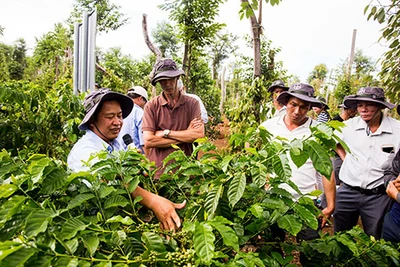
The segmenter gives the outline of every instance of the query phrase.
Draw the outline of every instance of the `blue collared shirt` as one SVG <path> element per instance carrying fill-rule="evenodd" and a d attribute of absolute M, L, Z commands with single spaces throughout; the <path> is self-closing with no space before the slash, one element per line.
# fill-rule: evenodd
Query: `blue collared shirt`
<path fill-rule="evenodd" d="M 78 141 L 73 147 L 70 152 L 67 159 L 67 163 L 69 168 L 74 172 L 85 171 L 89 170 L 90 167 L 84 163 L 89 160 L 90 156 L 104 150 L 110 152 L 122 150 L 124 149 L 121 144 L 117 140 L 113 140 L 111 144 L 109 144 L 102 139 L 100 137 L 90 130 L 87 130 L 85 134 Z M 92 165 L 98 161 L 95 157 L 94 159 L 90 161 L 90 165 Z"/>
<path fill-rule="evenodd" d="M 131 112 L 128 117 L 125 118 L 124 121 L 123 125 L 117 139 L 121 145 L 122 143 L 124 147 L 126 150 L 127 146 L 123 140 L 123 136 L 127 134 L 129 134 L 131 137 L 133 141 L 134 146 L 139 149 L 144 153 L 143 149 L 144 143 L 142 128 L 142 120 L 144 112 L 142 108 L 134 103 L 134 106 Z"/>

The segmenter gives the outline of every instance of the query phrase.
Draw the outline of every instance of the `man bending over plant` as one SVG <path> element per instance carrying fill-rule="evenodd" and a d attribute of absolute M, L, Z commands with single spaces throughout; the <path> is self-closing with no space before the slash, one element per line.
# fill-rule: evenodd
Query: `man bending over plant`
<path fill-rule="evenodd" d="M 88 170 L 90 168 L 83 163 L 88 161 L 91 155 L 106 150 L 111 153 L 112 151 L 123 150 L 122 146 L 116 139 L 121 129 L 123 122 L 123 118 L 127 118 L 133 107 L 133 101 L 128 97 L 105 88 L 89 93 L 85 98 L 84 107 L 86 114 L 78 128 L 86 132 L 84 136 L 75 144 L 68 156 L 68 166 L 75 172 Z M 149 208 L 153 211 L 160 222 L 160 225 L 163 230 L 174 230 L 180 227 L 180 219 L 175 210 L 183 208 L 186 203 L 176 204 L 162 197 L 145 190 L 138 186 L 131 195 L 134 197 L 142 196 L 141 204 Z M 91 161 L 92 164 L 96 162 Z"/>

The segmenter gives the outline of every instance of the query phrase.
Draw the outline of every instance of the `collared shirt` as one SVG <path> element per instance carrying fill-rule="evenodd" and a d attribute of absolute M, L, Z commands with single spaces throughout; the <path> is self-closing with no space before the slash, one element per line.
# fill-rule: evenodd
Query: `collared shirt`
<path fill-rule="evenodd" d="M 144 110 L 142 130 L 147 131 L 155 132 L 158 130 L 167 130 L 177 131 L 186 130 L 190 124 L 191 121 L 196 118 L 200 120 L 201 115 L 199 102 L 195 99 L 186 95 L 179 93 L 178 101 L 174 107 L 170 107 L 162 92 L 162 94 L 154 98 L 147 103 Z M 162 167 L 162 160 L 171 153 L 175 151 L 175 149 L 171 147 L 166 148 L 151 148 L 148 157 L 150 161 L 154 161 L 157 168 Z M 190 155 L 193 151 L 192 143 L 182 143 L 177 145 L 184 151 L 186 155 Z M 158 179 L 162 172 L 161 168 L 155 173 L 155 178 Z"/>
<path fill-rule="evenodd" d="M 292 175 L 291 179 L 293 183 L 295 183 L 303 194 L 309 193 L 314 190 L 318 189 L 322 190 L 322 177 L 316 170 L 313 166 L 312 161 L 309 159 L 299 168 L 294 164 L 290 157 L 290 153 L 287 152 L 290 167 L 292 171 Z M 285 138 L 289 140 L 300 139 L 308 138 L 311 134 L 310 126 L 314 126 L 318 123 L 310 118 L 302 125 L 291 131 L 287 128 L 284 122 L 284 116 L 277 116 L 279 117 L 274 117 L 262 123 L 261 126 L 265 127 L 274 137 L 280 136 Z M 295 198 L 299 198 L 301 196 L 287 184 L 282 184 L 281 187 L 285 189 L 291 193 Z"/>
<path fill-rule="evenodd" d="M 383 147 L 392 146 L 395 152 L 400 148 L 400 122 L 392 118 L 387 117 L 383 115 L 381 124 L 375 133 L 367 134 L 367 123 L 359 117 L 352 118 L 344 122 L 346 126 L 342 128 L 342 133 L 336 132 L 337 135 L 346 143 L 350 150 L 347 154 L 342 165 L 340 172 L 340 177 L 343 182 L 351 186 L 367 189 L 372 189 L 383 184 L 383 176 L 384 172 L 383 165 L 390 155 L 382 150 Z"/>
<path fill-rule="evenodd" d="M 69 168 L 74 172 L 85 171 L 89 170 L 90 167 L 83 163 L 88 161 L 91 155 L 99 152 L 103 150 L 106 150 L 111 153 L 113 151 L 118 151 L 123 149 L 117 140 L 114 140 L 111 145 L 106 142 L 93 132 L 91 130 L 87 130 L 85 134 L 78 141 L 73 147 L 70 152 L 67 159 L 67 163 Z M 91 166 L 98 161 L 94 158 L 90 163 Z"/>
<path fill-rule="evenodd" d="M 199 103 L 200 106 L 201 116 L 202 119 L 204 124 L 206 124 L 208 121 L 208 116 L 207 111 L 200 97 L 194 94 L 185 93 L 185 95 L 195 98 Z"/>
<path fill-rule="evenodd" d="M 134 105 L 132 111 L 124 120 L 122 127 L 117 139 L 120 144 L 123 144 L 124 148 L 127 148 L 127 144 L 125 144 L 123 138 L 126 134 L 130 135 L 133 141 L 133 145 L 144 153 L 143 149 L 144 143 L 142 128 L 142 120 L 144 111 L 141 107 L 135 104 Z"/>
<path fill-rule="evenodd" d="M 286 106 L 284 106 L 279 110 L 275 110 L 275 112 L 273 116 L 276 117 L 278 117 L 286 114 L 287 109 Z"/>

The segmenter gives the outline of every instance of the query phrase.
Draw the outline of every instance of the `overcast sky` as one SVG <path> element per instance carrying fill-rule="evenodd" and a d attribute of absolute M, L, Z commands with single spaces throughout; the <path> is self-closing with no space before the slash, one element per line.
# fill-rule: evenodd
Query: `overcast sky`
<path fill-rule="evenodd" d="M 374 21 L 368 21 L 363 13 L 364 8 L 371 0 L 284 0 L 277 6 L 272 6 L 264 3 L 262 24 L 268 39 L 272 40 L 272 46 L 282 48 L 277 59 L 283 61 L 284 67 L 291 74 L 298 76 L 304 82 L 309 74 L 316 65 L 323 63 L 330 69 L 336 68 L 350 53 L 353 29 L 357 29 L 356 48 L 362 49 L 365 55 L 376 61 L 386 49 L 385 45 L 377 43 L 382 26 Z M 0 37 L 0 41 L 9 44 L 22 36 L 27 42 L 28 49 L 32 49 L 36 43 L 35 39 L 54 29 L 54 24 L 65 21 L 72 10 L 72 0 L 0 0 L 0 26 L 5 27 L 4 36 Z M 148 15 L 148 25 L 150 32 L 158 22 L 168 19 L 168 13 L 160 10 L 157 6 L 165 0 L 148 0 L 144 1 L 122 0 L 112 0 L 122 7 L 122 11 L 130 19 L 128 24 L 116 31 L 98 36 L 96 45 L 104 49 L 111 47 L 121 47 L 123 54 L 129 54 L 134 58 L 139 59 L 150 52 L 144 42 L 142 33 L 141 22 L 143 12 Z M 230 0 L 222 6 L 218 20 L 227 24 L 228 31 L 240 36 L 250 34 L 250 23 L 247 19 L 239 20 L 238 12 L 240 8 L 240 0 Z M 251 52 L 241 48 L 246 53 L 251 57 Z"/>

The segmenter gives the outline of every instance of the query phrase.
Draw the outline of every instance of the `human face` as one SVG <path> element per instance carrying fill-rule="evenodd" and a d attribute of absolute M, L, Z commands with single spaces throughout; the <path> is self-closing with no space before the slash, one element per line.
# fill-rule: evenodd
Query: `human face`
<path fill-rule="evenodd" d="M 286 91 L 282 88 L 276 87 L 272 92 L 273 102 L 276 108 L 277 107 L 282 107 L 283 105 L 277 101 L 278 96 L 284 91 Z"/>
<path fill-rule="evenodd" d="M 178 91 L 177 85 L 177 81 L 178 77 L 175 77 L 175 78 L 160 80 L 159 82 L 164 92 L 168 94 L 174 93 Z"/>
<path fill-rule="evenodd" d="M 358 101 L 357 104 L 357 110 L 363 120 L 367 122 L 371 121 L 373 119 L 377 118 L 376 115 L 382 108 L 377 104 L 373 102 L 365 101 Z"/>
<path fill-rule="evenodd" d="M 121 129 L 123 122 L 122 111 L 119 102 L 114 100 L 112 101 L 106 101 L 104 102 L 100 111 L 92 124 L 94 124 L 98 127 L 92 127 L 93 131 L 102 139 L 107 142 L 111 141 L 117 137 Z"/>
<path fill-rule="evenodd" d="M 295 97 L 290 97 L 289 100 L 286 105 L 287 109 L 287 117 L 292 124 L 297 125 L 299 126 L 303 124 L 307 118 L 307 113 L 310 109 L 310 103 Z"/>
<path fill-rule="evenodd" d="M 357 109 L 347 109 L 348 114 L 350 118 L 351 118 L 355 117 L 357 113 Z"/>
<path fill-rule="evenodd" d="M 318 107 L 314 107 L 312 108 L 314 112 L 318 115 L 322 112 L 322 108 Z"/>

